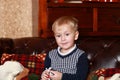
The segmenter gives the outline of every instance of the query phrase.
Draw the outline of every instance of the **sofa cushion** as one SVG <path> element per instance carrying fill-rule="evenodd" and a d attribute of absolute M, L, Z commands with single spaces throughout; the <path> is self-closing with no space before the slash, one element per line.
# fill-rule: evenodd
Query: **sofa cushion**
<path fill-rule="evenodd" d="M 99 69 L 95 71 L 91 72 L 88 78 L 88 80 L 99 80 L 99 78 L 105 78 L 112 77 L 114 74 L 119 73 L 120 73 L 120 69 L 118 68 L 102 68 L 100 69 Z"/>
<path fill-rule="evenodd" d="M 30 71 L 30 73 L 35 73 L 36 75 L 40 75 L 42 72 L 44 68 L 44 62 L 46 54 L 44 53 L 37 54 L 35 55 L 21 54 L 11 54 L 3 53 L 1 59 L 1 64 L 2 64 L 6 61 L 11 60 L 20 62 L 23 66 L 28 68 Z"/>

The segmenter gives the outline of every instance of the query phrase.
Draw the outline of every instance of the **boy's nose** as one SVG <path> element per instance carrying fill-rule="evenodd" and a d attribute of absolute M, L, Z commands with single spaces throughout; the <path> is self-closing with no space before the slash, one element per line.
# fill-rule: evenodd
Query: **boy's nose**
<path fill-rule="evenodd" d="M 65 36 L 63 36 L 62 35 L 61 40 L 65 40 Z"/>

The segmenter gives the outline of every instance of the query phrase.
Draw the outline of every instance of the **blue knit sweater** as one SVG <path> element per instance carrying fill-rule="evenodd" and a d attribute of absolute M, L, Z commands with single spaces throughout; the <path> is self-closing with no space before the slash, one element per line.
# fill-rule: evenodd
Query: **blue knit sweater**
<path fill-rule="evenodd" d="M 59 54 L 58 49 L 54 49 L 49 52 L 46 57 L 45 62 L 45 68 L 53 67 L 51 68 L 53 69 L 63 73 L 62 78 L 62 80 L 86 80 L 86 79 L 88 72 L 88 62 L 87 55 L 84 51 L 79 49 L 79 48 L 76 47 L 73 51 L 66 55 L 63 55 L 65 56 Z"/>

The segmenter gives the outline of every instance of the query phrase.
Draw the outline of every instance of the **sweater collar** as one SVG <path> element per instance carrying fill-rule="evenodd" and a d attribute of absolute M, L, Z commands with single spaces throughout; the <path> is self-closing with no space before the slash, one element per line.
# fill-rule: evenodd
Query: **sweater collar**
<path fill-rule="evenodd" d="M 63 53 L 59 50 L 62 48 L 58 47 L 57 50 L 59 55 L 64 56 L 65 56 L 71 53 L 77 48 L 76 45 L 76 44 L 72 47 L 74 48 L 71 48 L 68 52 L 64 53 Z"/>

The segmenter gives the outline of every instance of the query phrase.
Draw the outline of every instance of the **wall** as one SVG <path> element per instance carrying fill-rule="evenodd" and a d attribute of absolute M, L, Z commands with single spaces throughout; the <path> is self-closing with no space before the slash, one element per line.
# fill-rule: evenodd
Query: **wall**
<path fill-rule="evenodd" d="M 36 33 L 37 28 L 36 28 L 38 23 L 37 22 L 37 7 L 35 11 L 34 9 L 33 11 L 33 9 L 38 6 L 36 5 L 35 7 L 35 4 L 37 4 L 37 0 L 32 1 L 34 0 L 0 0 L 0 37 L 17 38 L 22 37 L 26 37 L 37 36 L 37 31 Z"/>

